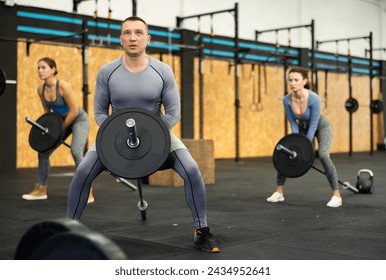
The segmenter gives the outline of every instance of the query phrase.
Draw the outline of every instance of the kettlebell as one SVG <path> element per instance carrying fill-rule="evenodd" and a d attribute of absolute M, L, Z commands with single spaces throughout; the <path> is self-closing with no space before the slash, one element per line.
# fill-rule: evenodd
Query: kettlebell
<path fill-rule="evenodd" d="M 373 191 L 373 173 L 371 170 L 367 169 L 362 169 L 358 171 L 357 177 L 356 188 L 357 188 L 359 193 L 366 194 L 371 194 Z"/>

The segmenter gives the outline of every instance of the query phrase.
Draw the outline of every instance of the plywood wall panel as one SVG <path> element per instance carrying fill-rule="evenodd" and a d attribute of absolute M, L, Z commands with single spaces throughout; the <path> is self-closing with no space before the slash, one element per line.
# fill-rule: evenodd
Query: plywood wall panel
<path fill-rule="evenodd" d="M 285 126 L 285 121 L 282 98 L 286 91 L 284 87 L 284 70 L 282 66 L 267 65 L 265 79 L 263 65 L 259 77 L 257 64 L 253 72 L 251 65 L 246 64 L 239 67 L 239 98 L 240 102 L 239 117 L 240 157 L 248 157 L 271 156 L 275 145 L 280 138 L 284 136 Z M 41 43 L 31 44 L 29 56 L 26 52 L 26 43 L 18 42 L 17 126 L 17 167 L 37 167 L 37 153 L 29 147 L 28 137 L 31 126 L 24 121 L 26 116 L 36 120 L 43 112 L 36 90 L 40 82 L 37 73 L 37 62 L 41 57 L 49 56 L 57 61 L 59 72 L 58 78 L 66 80 L 72 84 L 74 95 L 79 105 L 83 106 L 82 79 L 82 54 L 79 48 L 64 46 L 57 46 Z M 236 149 L 235 139 L 235 91 L 234 70 L 233 61 L 210 60 L 205 59 L 203 64 L 204 68 L 204 139 L 214 140 L 214 158 L 234 158 Z M 330 152 L 347 152 L 349 148 L 349 115 L 343 106 L 349 95 L 348 75 L 344 73 L 328 73 L 326 86 L 325 81 L 325 71 L 318 71 L 318 94 L 327 102 L 322 102 L 322 112 L 330 121 L 333 127 L 333 140 Z M 369 77 L 356 75 L 352 77 L 353 96 L 359 101 L 360 107 L 353 115 L 353 152 L 370 151 Z M 88 74 L 89 83 L 88 108 L 91 126 L 89 137 L 89 146 L 94 145 L 98 127 L 95 122 L 93 108 L 96 78 L 96 74 L 103 65 L 123 55 L 122 50 L 94 47 L 89 47 Z M 198 62 L 196 58 L 194 77 L 194 138 L 199 139 L 199 85 Z M 62 145 L 51 157 L 51 166 L 65 166 L 74 165 L 72 157 L 67 147 Z M 383 114 L 373 115 L 374 129 L 374 150 L 377 143 L 383 143 Z M 161 59 L 173 69 L 179 88 L 181 83 L 180 78 L 180 57 L 164 54 Z M 380 82 L 378 78 L 373 78 L 373 99 L 380 99 Z M 179 121 L 173 130 L 179 137 L 181 125 Z M 260 101 L 259 110 L 256 110 L 258 98 L 258 86 L 260 78 Z M 158 59 L 162 57 L 158 54 L 151 54 Z"/>

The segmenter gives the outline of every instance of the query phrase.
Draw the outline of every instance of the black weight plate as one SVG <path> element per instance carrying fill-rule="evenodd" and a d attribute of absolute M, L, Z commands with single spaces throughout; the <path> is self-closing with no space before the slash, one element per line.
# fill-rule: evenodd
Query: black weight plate
<path fill-rule="evenodd" d="M 128 108 L 115 112 L 106 119 L 98 130 L 96 142 L 96 148 L 99 158 L 106 169 L 116 176 L 129 179 L 136 179 L 148 176 L 157 171 L 166 160 L 170 152 L 170 132 L 160 117 L 154 113 L 141 108 Z M 130 148 L 127 144 L 129 131 L 126 125 L 126 120 L 130 118 L 134 119 L 136 123 L 137 137 L 141 143 L 135 148 Z"/>
<path fill-rule="evenodd" d="M 359 105 L 358 101 L 354 98 L 350 97 L 352 98 L 347 99 L 345 103 L 345 107 L 346 109 L 349 113 L 353 113 L 357 111 L 359 106 Z"/>
<path fill-rule="evenodd" d="M 273 163 L 276 170 L 282 175 L 291 178 L 295 178 L 299 177 L 303 175 L 310 169 L 312 165 L 314 160 L 315 154 L 314 148 L 311 142 L 305 135 L 293 133 L 285 136 L 279 141 L 275 147 L 273 154 Z M 291 159 L 289 155 L 282 151 L 275 149 L 280 144 L 288 149 L 297 153 L 297 157 L 292 159 Z"/>
<path fill-rule="evenodd" d="M 0 69 L 0 94 L 1 96 L 4 92 L 6 87 L 6 75 L 5 71 L 1 68 Z"/>
<path fill-rule="evenodd" d="M 26 260 L 31 259 L 31 256 L 35 250 L 36 250 L 51 237 L 60 233 L 72 231 L 86 231 L 89 229 L 77 221 L 68 219 L 59 219 L 57 220 L 49 221 L 45 221 L 37 224 L 31 227 L 22 237 L 18 245 L 15 255 L 15 260 Z"/>
<path fill-rule="evenodd" d="M 383 110 L 383 104 L 381 100 L 372 100 L 370 104 L 371 111 L 372 113 L 377 114 L 381 113 Z"/>
<path fill-rule="evenodd" d="M 29 136 L 29 142 L 31 147 L 35 150 L 39 152 L 44 152 L 49 150 L 60 144 L 60 141 L 62 137 L 64 132 L 63 125 L 63 121 L 62 117 L 57 114 L 53 113 L 46 113 L 39 118 L 36 122 L 42 126 L 48 128 L 48 133 L 44 133 L 36 127 L 32 126 Z"/>
<path fill-rule="evenodd" d="M 30 259 L 37 260 L 123 260 L 128 258 L 123 251 L 111 240 L 99 233 L 89 231 L 71 232 L 64 232 L 52 236 L 33 252 Z"/>

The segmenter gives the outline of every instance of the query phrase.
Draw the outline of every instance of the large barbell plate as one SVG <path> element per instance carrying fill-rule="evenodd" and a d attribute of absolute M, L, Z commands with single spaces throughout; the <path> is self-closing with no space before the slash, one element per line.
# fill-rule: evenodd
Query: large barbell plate
<path fill-rule="evenodd" d="M 1 96 L 4 92 L 6 87 L 6 75 L 5 71 L 1 68 L 0 69 L 0 94 Z"/>
<path fill-rule="evenodd" d="M 43 133 L 41 130 L 34 126 L 30 129 L 29 140 L 30 146 L 35 150 L 39 152 L 45 152 L 51 149 L 60 144 L 60 141 L 63 136 L 64 131 L 63 126 L 63 121 L 62 117 L 57 114 L 53 113 L 46 113 L 39 118 L 36 122 L 42 126 L 48 128 L 48 133 Z"/>
<path fill-rule="evenodd" d="M 171 143 L 170 136 L 170 132 L 160 117 L 154 113 L 141 108 L 129 108 L 118 111 L 111 115 L 106 119 L 98 130 L 96 142 L 96 149 L 99 157 L 102 163 L 110 172 L 116 176 L 129 179 L 136 179 L 148 176 L 157 171 L 166 160 L 170 152 L 170 147 Z M 140 142 L 138 146 L 134 148 L 130 148 L 127 144 L 129 131 L 126 125 L 126 120 L 130 118 L 134 119 L 136 124 L 137 136 Z"/>
<path fill-rule="evenodd" d="M 128 258 L 123 251 L 111 240 L 101 234 L 91 231 L 74 232 L 70 231 L 57 234 L 52 236 L 33 252 L 30 259 L 35 260 L 123 260 Z"/>
<path fill-rule="evenodd" d="M 359 104 L 357 100 L 358 99 L 356 99 L 352 97 L 350 97 L 350 98 L 346 100 L 345 105 L 346 110 L 350 113 L 353 113 L 357 111 L 359 106 Z"/>
<path fill-rule="evenodd" d="M 383 110 L 383 104 L 381 100 L 372 100 L 370 104 L 371 111 L 372 113 L 377 114 L 381 113 Z"/>
<path fill-rule="evenodd" d="M 18 245 L 15 255 L 15 260 L 25 260 L 30 259 L 32 254 L 36 250 L 51 237 L 58 234 L 71 231 L 84 231 L 89 229 L 83 225 L 76 220 L 64 219 L 56 219 L 58 220 L 47 221 L 41 222 L 31 227 L 22 237 Z"/>
<path fill-rule="evenodd" d="M 279 141 L 275 147 L 273 154 L 273 162 L 274 166 L 278 173 L 284 176 L 291 178 L 296 178 L 301 176 L 305 174 L 311 167 L 314 161 L 315 153 L 313 145 L 309 139 L 305 135 L 293 133 L 285 136 Z M 292 151 L 295 151 L 297 155 L 296 158 L 292 158 L 287 154 L 285 152 L 281 151 L 276 148 L 280 144 L 283 146 Z"/>

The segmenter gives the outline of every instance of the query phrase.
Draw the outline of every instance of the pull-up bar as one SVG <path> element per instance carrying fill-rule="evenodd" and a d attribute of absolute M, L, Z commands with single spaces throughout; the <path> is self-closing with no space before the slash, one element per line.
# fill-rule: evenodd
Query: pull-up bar
<path fill-rule="evenodd" d="M 187 19 L 196 18 L 200 18 L 206 16 L 212 16 L 216 14 L 225 13 L 234 13 L 234 26 L 235 30 L 234 43 L 235 48 L 234 55 L 234 63 L 235 71 L 234 69 L 235 89 L 235 161 L 238 162 L 240 158 L 240 150 L 239 139 L 240 141 L 239 132 L 239 111 L 240 107 L 239 90 L 238 66 L 239 62 L 239 42 L 238 19 L 239 15 L 238 10 L 238 3 L 235 3 L 235 7 L 232 9 L 228 9 L 211 12 L 199 14 L 192 15 L 183 17 L 177 17 L 176 22 L 177 27 L 180 28 L 183 21 Z M 200 82 L 200 105 L 201 103 L 200 112 L 200 134 L 202 134 L 203 120 L 203 112 L 202 107 L 203 101 L 202 82 Z M 200 60 L 199 65 L 201 65 L 202 54 L 198 56 Z M 200 81 L 204 81 L 201 78 Z M 199 74 L 202 75 L 202 73 Z"/>
<path fill-rule="evenodd" d="M 371 36 L 364 36 L 360 37 L 353 37 L 338 39 L 333 39 L 321 41 L 316 41 L 316 47 L 318 48 L 321 44 L 334 42 L 337 43 L 343 41 L 350 41 L 366 39 L 370 39 Z"/>
<path fill-rule="evenodd" d="M 311 50 L 312 54 L 311 61 L 311 71 L 312 73 L 311 78 L 311 82 L 313 89 L 317 88 L 316 70 L 315 59 L 315 21 L 312 19 L 310 24 L 300 25 L 291 26 L 285 27 L 268 29 L 264 30 L 255 30 L 255 40 L 257 41 L 260 34 L 272 32 L 276 32 L 276 33 L 280 31 L 287 30 L 289 31 L 293 29 L 297 29 L 306 28 L 310 29 L 311 35 Z"/>
<path fill-rule="evenodd" d="M 386 48 L 373 48 L 372 51 L 375 52 L 375 51 L 386 52 Z M 368 53 L 371 51 L 369 49 L 365 49 L 365 56 L 367 56 L 367 52 Z"/>
<path fill-rule="evenodd" d="M 180 26 L 183 21 L 184 20 L 192 18 L 198 18 L 206 16 L 212 16 L 216 14 L 231 12 L 234 12 L 235 10 L 235 8 L 232 9 L 222 10 L 217 11 L 193 15 L 182 17 L 178 17 L 178 15 L 176 19 L 177 21 L 176 23 L 177 27 L 181 27 Z M 236 4 L 237 6 L 237 3 Z"/>
<path fill-rule="evenodd" d="M 309 28 L 313 29 L 314 25 L 314 20 L 312 20 L 311 24 L 307 25 L 301 25 L 293 26 L 278 28 L 264 30 L 258 31 L 260 30 L 255 30 L 255 39 L 257 42 L 258 38 L 258 35 L 264 33 L 272 32 L 276 32 L 284 30 L 289 30 L 301 28 Z"/>

